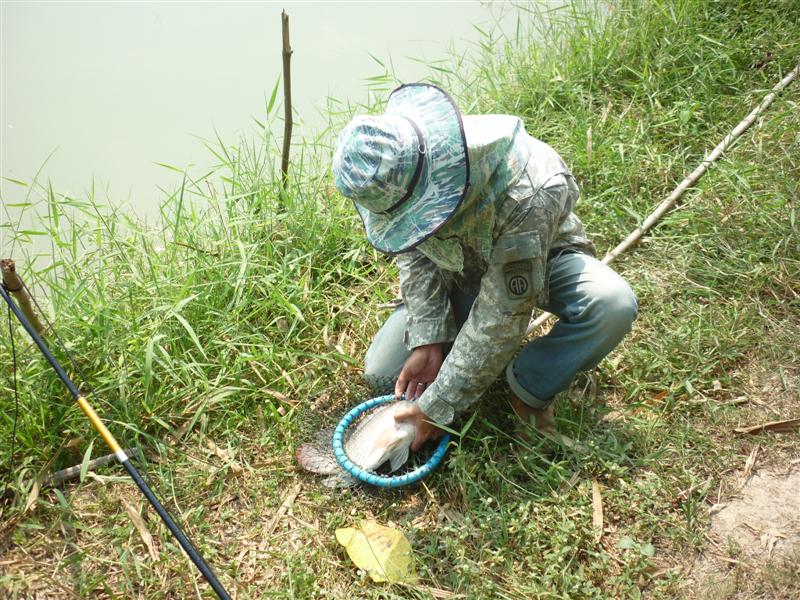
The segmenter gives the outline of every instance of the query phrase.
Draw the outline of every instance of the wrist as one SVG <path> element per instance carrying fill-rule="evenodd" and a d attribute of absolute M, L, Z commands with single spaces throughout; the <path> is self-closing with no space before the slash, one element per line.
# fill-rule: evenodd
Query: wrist
<path fill-rule="evenodd" d="M 416 351 L 418 350 L 423 351 L 430 353 L 432 352 L 440 354 L 442 353 L 443 346 L 443 342 L 437 342 L 435 343 L 425 344 L 417 346 L 412 350 Z"/>
<path fill-rule="evenodd" d="M 448 402 L 438 397 L 435 389 L 429 388 L 420 398 L 417 404 L 420 410 L 429 420 L 441 425 L 448 425 L 455 419 L 455 410 Z"/>

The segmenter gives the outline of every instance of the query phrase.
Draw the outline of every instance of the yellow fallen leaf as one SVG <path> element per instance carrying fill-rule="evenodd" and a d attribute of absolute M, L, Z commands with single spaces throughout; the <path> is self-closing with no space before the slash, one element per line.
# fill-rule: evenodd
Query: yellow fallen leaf
<path fill-rule="evenodd" d="M 355 527 L 337 529 L 335 533 L 337 541 L 345 548 L 349 557 L 360 568 L 366 571 L 375 582 L 408 583 L 416 583 L 417 580 L 410 543 L 401 531 L 381 525 L 373 520 L 365 520 Z"/>

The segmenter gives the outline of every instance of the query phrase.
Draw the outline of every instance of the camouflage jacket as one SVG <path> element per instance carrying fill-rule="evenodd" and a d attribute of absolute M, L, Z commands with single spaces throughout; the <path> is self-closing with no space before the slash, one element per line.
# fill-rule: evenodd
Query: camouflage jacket
<path fill-rule="evenodd" d="M 457 412 L 465 409 L 480 397 L 512 358 L 519 347 L 535 307 L 547 304 L 547 262 L 549 253 L 560 248 L 574 248 L 594 255 L 594 246 L 585 236 L 581 222 L 572 211 L 579 194 L 578 188 L 566 165 L 552 148 L 521 130 L 512 143 L 528 145 L 523 154 L 529 157 L 520 174 L 500 194 L 494 194 L 494 222 L 491 228 L 491 249 L 487 260 L 475 245 L 474 237 L 459 238 L 463 255 L 463 268 L 458 272 L 443 269 L 418 248 L 401 254 L 396 259 L 400 275 L 401 292 L 408 314 L 404 342 L 408 349 L 432 343 L 454 342 L 437 377 L 420 398 L 420 407 L 428 417 L 441 424 L 449 424 Z M 455 286 L 476 298 L 466 322 L 458 332 L 448 296 Z"/>

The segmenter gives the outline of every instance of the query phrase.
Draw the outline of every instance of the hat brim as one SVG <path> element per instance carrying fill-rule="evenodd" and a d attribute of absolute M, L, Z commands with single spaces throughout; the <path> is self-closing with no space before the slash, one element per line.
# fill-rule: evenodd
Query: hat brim
<path fill-rule="evenodd" d="M 469 160 L 462 117 L 454 101 L 446 92 L 431 84 L 418 83 L 402 85 L 391 93 L 384 114 L 405 116 L 414 121 L 422 133 L 425 143 L 424 163 L 419 180 L 409 198 L 389 214 L 372 212 L 355 203 L 364 225 L 368 242 L 378 250 L 387 254 L 398 254 L 412 249 L 436 233 L 454 214 L 466 195 L 469 183 Z"/>

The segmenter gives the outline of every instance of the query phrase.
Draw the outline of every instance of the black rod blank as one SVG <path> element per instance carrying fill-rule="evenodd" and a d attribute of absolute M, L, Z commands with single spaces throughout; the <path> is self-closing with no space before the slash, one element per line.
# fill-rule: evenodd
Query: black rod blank
<path fill-rule="evenodd" d="M 5 284 L 0 284 L 0 294 L 34 342 L 78 403 L 92 424 L 99 432 L 143 494 L 217 595 L 220 600 L 230 600 L 230 597 L 208 564 L 164 507 L 144 480 L 114 437 L 105 426 L 68 376 L 39 335 L 8 294 Z"/>

